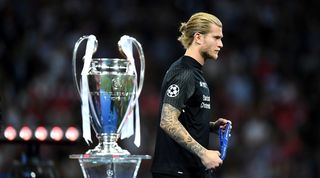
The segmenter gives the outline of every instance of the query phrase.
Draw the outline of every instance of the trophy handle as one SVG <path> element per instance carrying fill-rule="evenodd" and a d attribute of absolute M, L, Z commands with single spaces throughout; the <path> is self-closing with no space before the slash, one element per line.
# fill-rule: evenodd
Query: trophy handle
<path fill-rule="evenodd" d="M 81 95 L 80 93 L 80 89 L 79 84 L 77 78 L 77 74 L 76 59 L 78 48 L 82 42 L 82 41 L 88 39 L 89 41 L 89 36 L 84 36 L 80 37 L 78 41 L 75 44 L 73 52 L 72 65 L 74 76 L 74 80 L 79 96 Z M 94 49 L 94 53 L 97 49 L 98 43 L 95 39 Z"/>
<path fill-rule="evenodd" d="M 137 49 L 139 54 L 140 62 L 140 75 L 139 84 L 136 95 L 135 100 L 133 103 L 133 107 L 136 104 L 141 93 L 144 81 L 145 65 L 145 58 L 141 44 L 135 39 L 133 37 L 133 43 Z"/>
<path fill-rule="evenodd" d="M 126 112 L 124 116 L 125 119 L 123 119 L 118 128 L 117 133 L 119 134 L 130 112 L 133 111 L 134 107 L 138 102 L 138 99 L 141 93 L 144 81 L 145 67 L 145 58 L 141 44 L 134 38 L 132 37 L 127 36 L 133 43 L 137 50 L 139 55 L 140 61 L 140 72 L 139 83 L 136 91 L 135 93 L 135 89 L 133 90 L 134 94 L 134 96 L 130 102 L 130 103 Z M 122 50 L 121 47 L 121 45 L 119 45 L 121 52 Z M 132 61 L 128 60 L 133 63 L 135 62 L 134 60 Z M 126 55 L 127 55 L 126 52 L 123 51 L 125 54 Z M 133 64 L 131 65 L 135 66 L 135 64 Z M 135 73 L 137 73 L 136 71 Z M 121 42 L 121 39 L 120 40 Z"/>
<path fill-rule="evenodd" d="M 74 76 L 74 80 L 78 93 L 81 99 L 80 87 L 77 78 L 77 69 L 76 65 L 77 53 L 79 47 L 82 42 L 87 39 L 87 40 L 91 40 L 94 39 L 93 44 L 91 43 L 87 43 L 86 50 L 86 55 L 89 49 L 88 49 L 93 47 L 93 49 L 92 53 L 96 52 L 98 46 L 98 42 L 93 35 L 89 35 L 88 37 L 87 35 L 79 38 L 79 39 L 75 44 L 73 52 L 72 65 Z M 94 117 L 92 118 L 96 120 L 98 125 L 101 126 L 101 123 L 100 123 L 94 108 L 93 105 L 92 97 L 89 95 L 88 99 L 89 101 L 89 106 L 91 110 Z M 84 56 L 83 59 L 84 61 Z M 92 45 L 94 46 L 91 46 Z"/>

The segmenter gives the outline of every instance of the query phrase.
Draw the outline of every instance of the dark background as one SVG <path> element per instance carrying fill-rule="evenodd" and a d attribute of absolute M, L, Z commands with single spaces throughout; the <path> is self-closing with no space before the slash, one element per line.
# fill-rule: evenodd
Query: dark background
<path fill-rule="evenodd" d="M 212 121 L 221 116 L 234 122 L 227 158 L 222 167 L 217 170 L 218 178 L 287 178 L 296 177 L 313 178 L 320 177 L 319 127 L 320 47 L 320 30 L 319 3 L 314 1 L 294 0 L 281 1 L 269 0 L 256 1 L 252 0 L 237 1 L 229 0 L 183 0 L 161 1 L 133 0 L 27 0 L 0 0 L 0 57 L 1 135 L 6 125 L 12 125 L 18 128 L 25 124 L 34 127 L 41 125 L 49 126 L 58 125 L 65 127 L 74 125 L 80 128 L 81 119 L 80 110 L 80 101 L 73 82 L 71 62 L 74 44 L 83 35 L 94 34 L 100 43 L 95 57 L 120 57 L 117 48 L 117 41 L 125 34 L 135 37 L 143 46 L 146 59 L 146 67 L 145 82 L 140 101 L 142 129 L 142 146 L 137 149 L 131 139 L 119 142 L 133 154 L 153 154 L 159 108 L 159 90 L 162 78 L 168 66 L 185 52 L 177 40 L 179 34 L 178 29 L 181 22 L 186 21 L 194 12 L 203 11 L 215 14 L 223 22 L 224 46 L 217 61 L 208 61 L 203 69 L 211 90 L 212 114 Z M 45 160 L 50 160 L 54 163 L 59 178 L 82 177 L 81 171 L 77 161 L 68 159 L 69 154 L 82 153 L 89 149 L 82 139 L 75 143 L 41 144 L 38 157 Z M 27 148 L 27 144 L 0 142 L 0 171 L 3 176 Z M 138 177 L 150 177 L 150 161 L 143 161 Z M 217 149 L 216 136 L 212 134 L 210 148 Z"/>

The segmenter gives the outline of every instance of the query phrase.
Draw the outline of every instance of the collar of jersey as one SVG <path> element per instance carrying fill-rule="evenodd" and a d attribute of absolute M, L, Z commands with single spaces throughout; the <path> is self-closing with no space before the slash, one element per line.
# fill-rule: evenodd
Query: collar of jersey
<path fill-rule="evenodd" d="M 183 61 L 187 63 L 187 64 L 197 68 L 200 69 L 202 69 L 202 65 L 197 61 L 193 58 L 189 56 L 183 56 L 182 62 Z"/>

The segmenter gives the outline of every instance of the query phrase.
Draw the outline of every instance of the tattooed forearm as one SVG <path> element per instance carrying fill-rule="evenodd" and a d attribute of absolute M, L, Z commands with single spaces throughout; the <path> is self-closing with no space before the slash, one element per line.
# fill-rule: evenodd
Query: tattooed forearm
<path fill-rule="evenodd" d="M 201 145 L 195 140 L 194 140 L 178 119 L 181 112 L 177 109 L 169 104 L 164 104 L 162 108 L 160 127 L 173 139 L 185 148 L 197 155 L 200 156 L 204 153 L 205 149 L 202 145 Z"/>

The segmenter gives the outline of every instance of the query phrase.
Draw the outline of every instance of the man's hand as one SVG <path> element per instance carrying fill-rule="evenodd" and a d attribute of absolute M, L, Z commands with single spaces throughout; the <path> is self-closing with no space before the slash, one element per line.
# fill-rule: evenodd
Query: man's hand
<path fill-rule="evenodd" d="M 219 167 L 222 163 L 223 162 L 220 157 L 220 153 L 219 151 L 209 150 L 205 150 L 201 156 L 200 156 L 202 163 L 206 168 L 207 169 L 213 169 Z"/>
<path fill-rule="evenodd" d="M 232 127 L 232 122 L 229 120 L 222 118 L 217 119 L 215 122 L 210 122 L 210 130 L 215 133 L 218 133 L 219 128 L 220 128 L 224 129 L 229 121 L 230 125 L 231 123 L 231 129 Z"/>

